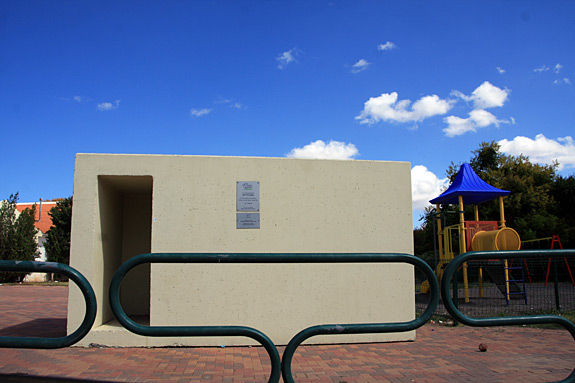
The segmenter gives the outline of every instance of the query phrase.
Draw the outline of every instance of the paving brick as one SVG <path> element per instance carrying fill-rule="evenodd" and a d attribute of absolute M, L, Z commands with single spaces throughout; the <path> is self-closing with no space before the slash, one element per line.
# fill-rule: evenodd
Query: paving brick
<path fill-rule="evenodd" d="M 374 343 L 339 345 L 300 346 L 293 357 L 292 370 L 297 383 L 435 382 L 537 382 L 562 380 L 575 368 L 575 342 L 566 330 L 536 329 L 523 327 L 473 328 L 461 326 L 453 328 L 429 323 L 417 331 L 417 340 L 413 342 Z M 199 347 L 171 348 L 72 348 L 56 350 L 0 349 L 0 381 L 10 383 L 79 383 L 88 381 L 104 383 L 123 382 L 157 383 L 162 382 L 224 382 L 229 383 L 266 382 L 270 371 L 270 364 L 266 351 L 260 347 L 203 348 Z M 0 286 L 0 336 L 39 336 L 56 337 L 65 335 L 67 287 Z M 479 352 L 478 343 L 487 343 L 488 352 Z M 279 354 L 283 355 L 284 347 L 279 347 Z"/>

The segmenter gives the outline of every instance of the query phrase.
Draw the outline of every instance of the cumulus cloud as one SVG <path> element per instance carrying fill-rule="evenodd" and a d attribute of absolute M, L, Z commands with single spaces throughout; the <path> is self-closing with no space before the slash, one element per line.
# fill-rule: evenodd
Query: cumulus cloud
<path fill-rule="evenodd" d="M 485 81 L 470 94 L 472 95 L 466 95 L 459 91 L 452 91 L 452 95 L 465 101 L 473 103 L 473 110 L 468 114 L 468 118 L 463 118 L 455 116 L 449 116 L 443 119 L 448 126 L 442 131 L 449 137 L 455 137 L 470 132 L 476 132 L 478 128 L 482 128 L 492 125 L 498 127 L 503 123 L 515 123 L 512 117 L 510 121 L 504 120 L 500 120 L 491 113 L 485 110 L 489 108 L 502 107 L 507 100 L 510 92 L 508 89 L 502 89 L 497 87 L 486 81 Z"/>
<path fill-rule="evenodd" d="M 503 120 L 499 120 L 491 113 L 482 109 L 476 109 L 469 112 L 469 117 L 464 119 L 456 116 L 449 116 L 444 118 L 444 122 L 448 124 L 447 128 L 443 129 L 444 133 L 449 137 L 453 137 L 461 135 L 468 132 L 476 132 L 477 128 L 481 128 L 493 125 L 499 127 L 501 123 L 510 123 L 509 121 Z"/>
<path fill-rule="evenodd" d="M 455 116 L 449 116 L 444 118 L 444 122 L 448 124 L 448 127 L 443 129 L 443 132 L 449 137 L 453 137 L 461 135 L 471 131 L 475 133 L 476 129 L 470 118 L 462 118 Z"/>
<path fill-rule="evenodd" d="M 519 135 L 512 140 L 505 139 L 498 142 L 501 152 L 506 154 L 515 156 L 523 154 L 528 157 L 532 162 L 544 164 L 552 164 L 556 160 L 559 164 L 559 170 L 566 168 L 575 168 L 575 144 L 572 137 L 568 136 L 555 140 L 546 138 L 543 134 L 539 134 L 533 139 Z"/>
<path fill-rule="evenodd" d="M 196 117 L 200 117 L 208 114 L 211 113 L 212 110 L 208 108 L 204 108 L 200 109 L 192 108 L 190 111 L 191 116 Z"/>
<path fill-rule="evenodd" d="M 363 71 L 367 69 L 371 64 L 364 59 L 360 59 L 359 61 L 352 65 L 352 73 L 358 73 Z"/>
<path fill-rule="evenodd" d="M 276 61 L 278 61 L 278 65 L 277 67 L 282 70 L 284 69 L 290 64 L 297 61 L 296 59 L 297 53 L 297 52 L 296 48 L 293 48 L 280 54 L 276 57 Z"/>
<path fill-rule="evenodd" d="M 393 42 L 387 41 L 387 42 L 383 44 L 379 44 L 377 49 L 381 51 L 384 51 L 396 49 L 397 47 Z"/>
<path fill-rule="evenodd" d="M 497 72 L 500 74 L 504 74 L 506 71 L 506 70 L 500 67 L 496 67 Z"/>
<path fill-rule="evenodd" d="M 106 111 L 113 110 L 118 108 L 120 103 L 120 100 L 116 100 L 113 102 L 104 102 L 100 103 L 97 105 L 97 109 L 100 111 Z"/>
<path fill-rule="evenodd" d="M 311 159 L 338 159 L 342 160 L 351 159 L 359 154 L 357 148 L 351 143 L 347 144 L 343 142 L 333 141 L 333 140 L 326 144 L 323 140 L 318 140 L 300 148 L 294 148 L 286 155 L 290 158 Z"/>
<path fill-rule="evenodd" d="M 445 100 L 441 99 L 436 95 L 425 96 L 413 103 L 411 106 L 411 100 L 404 100 L 398 101 L 398 92 L 384 93 L 378 97 L 373 97 L 364 103 L 364 109 L 356 118 L 363 124 L 373 124 L 381 121 L 402 122 L 400 123 L 421 121 L 427 118 L 447 113 L 451 109 L 453 102 L 450 100 Z"/>
<path fill-rule="evenodd" d="M 412 197 L 413 209 L 416 210 L 422 210 L 429 205 L 429 200 L 433 199 L 441 194 L 449 183 L 447 178 L 440 179 L 432 172 L 422 165 L 416 165 L 411 170 Z"/>
<path fill-rule="evenodd" d="M 490 82 L 486 81 L 473 91 L 471 96 L 465 98 L 473 102 L 476 109 L 483 109 L 503 106 L 507 99 L 510 92 L 509 90 L 499 88 L 493 85 Z"/>

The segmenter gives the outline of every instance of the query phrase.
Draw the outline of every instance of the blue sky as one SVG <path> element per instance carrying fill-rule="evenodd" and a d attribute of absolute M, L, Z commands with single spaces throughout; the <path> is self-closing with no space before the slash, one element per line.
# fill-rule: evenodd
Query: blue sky
<path fill-rule="evenodd" d="M 535 162 L 560 161 L 563 176 L 575 173 L 574 121 L 575 117 L 575 1 L 567 1 L 221 1 L 17 1 L 7 0 L 0 2 L 0 128 L 2 134 L 0 200 L 18 191 L 22 202 L 71 196 L 75 153 L 132 153 L 253 156 L 409 161 L 412 167 L 415 217 L 419 215 L 427 200 L 438 195 L 445 183 L 445 171 L 451 162 L 466 162 L 482 141 L 498 141 L 506 154 L 526 154 Z"/>

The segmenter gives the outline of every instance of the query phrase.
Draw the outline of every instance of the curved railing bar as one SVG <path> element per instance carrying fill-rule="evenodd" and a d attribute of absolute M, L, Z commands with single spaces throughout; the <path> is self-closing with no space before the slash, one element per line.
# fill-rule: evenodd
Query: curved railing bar
<path fill-rule="evenodd" d="M 519 316 L 517 317 L 498 317 L 474 318 L 467 316 L 460 312 L 453 301 L 450 295 L 450 281 L 457 270 L 463 263 L 475 260 L 508 259 L 561 258 L 575 256 L 575 250 L 524 250 L 520 251 L 492 251 L 470 252 L 459 255 L 452 260 L 445 269 L 441 283 L 441 296 L 444 304 L 448 312 L 452 315 L 454 319 L 466 325 L 476 327 L 508 326 L 515 325 L 540 324 L 556 324 L 566 328 L 575 340 L 575 325 L 570 321 L 560 316 L 552 315 Z M 567 378 L 556 383 L 575 382 L 575 368 Z"/>
<path fill-rule="evenodd" d="M 244 336 L 255 340 L 265 348 L 270 358 L 272 367 L 268 383 L 278 383 L 281 373 L 281 362 L 279 354 L 273 342 L 262 332 L 254 328 L 242 326 L 145 326 L 137 323 L 130 319 L 121 306 L 119 294 L 122 281 L 127 272 L 140 264 L 149 263 L 219 263 L 229 259 L 226 255 L 202 254 L 148 253 L 136 256 L 123 263 L 113 277 L 109 291 L 109 299 L 112 310 L 120 323 L 128 330 L 139 335 L 164 337 L 173 336 L 179 337 L 186 336 L 203 336 L 207 337 L 218 336 Z"/>
<path fill-rule="evenodd" d="M 97 307 L 97 301 L 93 290 L 90 284 L 84 276 L 76 270 L 68 265 L 52 262 L 20 261 L 0 261 L 0 271 L 15 272 L 27 272 L 56 273 L 64 275 L 74 282 L 80 289 L 84 297 L 86 304 L 86 309 L 83 321 L 78 328 L 72 333 L 64 337 L 56 338 L 30 337 L 0 337 L 0 348 L 18 348 L 41 349 L 51 349 L 67 347 L 72 345 L 84 338 L 91 329 L 96 317 Z"/>
<path fill-rule="evenodd" d="M 121 324 L 130 331 L 140 335 L 151 336 L 247 336 L 259 342 L 266 348 L 272 364 L 272 371 L 268 382 L 279 382 L 280 374 L 284 374 L 284 365 L 287 366 L 287 375 L 291 377 L 291 357 L 295 348 L 292 342 L 293 351 L 288 355 L 289 363 L 281 362 L 276 347 L 269 338 L 257 330 L 248 327 L 238 326 L 144 326 L 136 323 L 130 319 L 122 309 L 119 299 L 119 290 L 122 280 L 128 271 L 140 264 L 149 263 L 362 263 L 401 262 L 413 264 L 422 269 L 430 282 L 431 292 L 430 304 L 424 314 L 412 322 L 392 324 L 327 325 L 324 333 L 352 333 L 358 330 L 363 333 L 410 331 L 419 327 L 425 323 L 434 312 L 439 302 L 439 289 L 437 281 L 430 267 L 419 258 L 406 254 L 356 253 L 227 253 L 149 253 L 136 256 L 121 265 L 111 281 L 109 298 L 112 309 Z"/>
<path fill-rule="evenodd" d="M 326 257 L 322 262 L 353 262 L 406 263 L 413 265 L 422 270 L 429 282 L 430 286 L 430 299 L 427 307 L 423 314 L 411 321 L 406 322 L 390 323 L 334 324 L 320 325 L 309 327 L 301 331 L 292 338 L 284 351 L 282 358 L 282 376 L 285 383 L 294 383 L 291 367 L 293 356 L 296 350 L 302 342 L 311 337 L 319 335 L 338 334 L 355 334 L 378 333 L 403 332 L 414 330 L 425 324 L 431 317 L 434 313 L 438 305 L 439 299 L 439 286 L 433 271 L 428 264 L 419 258 L 408 254 L 333 254 Z"/>

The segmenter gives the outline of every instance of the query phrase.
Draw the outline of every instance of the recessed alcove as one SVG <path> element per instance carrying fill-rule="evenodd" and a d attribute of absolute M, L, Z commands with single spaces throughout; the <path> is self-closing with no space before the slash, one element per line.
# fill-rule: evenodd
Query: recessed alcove
<path fill-rule="evenodd" d="M 108 297 L 108 287 L 116 270 L 122 263 L 139 254 L 151 252 L 152 208 L 152 200 L 153 180 L 152 176 L 120 176 L 98 175 L 98 210 L 101 246 L 103 265 L 103 296 Z M 150 308 L 150 264 L 138 265 L 124 277 L 120 292 L 120 300 L 126 313 L 139 321 L 149 322 Z M 104 300 L 102 307 L 102 322 L 106 323 L 114 319 L 108 300 Z"/>

